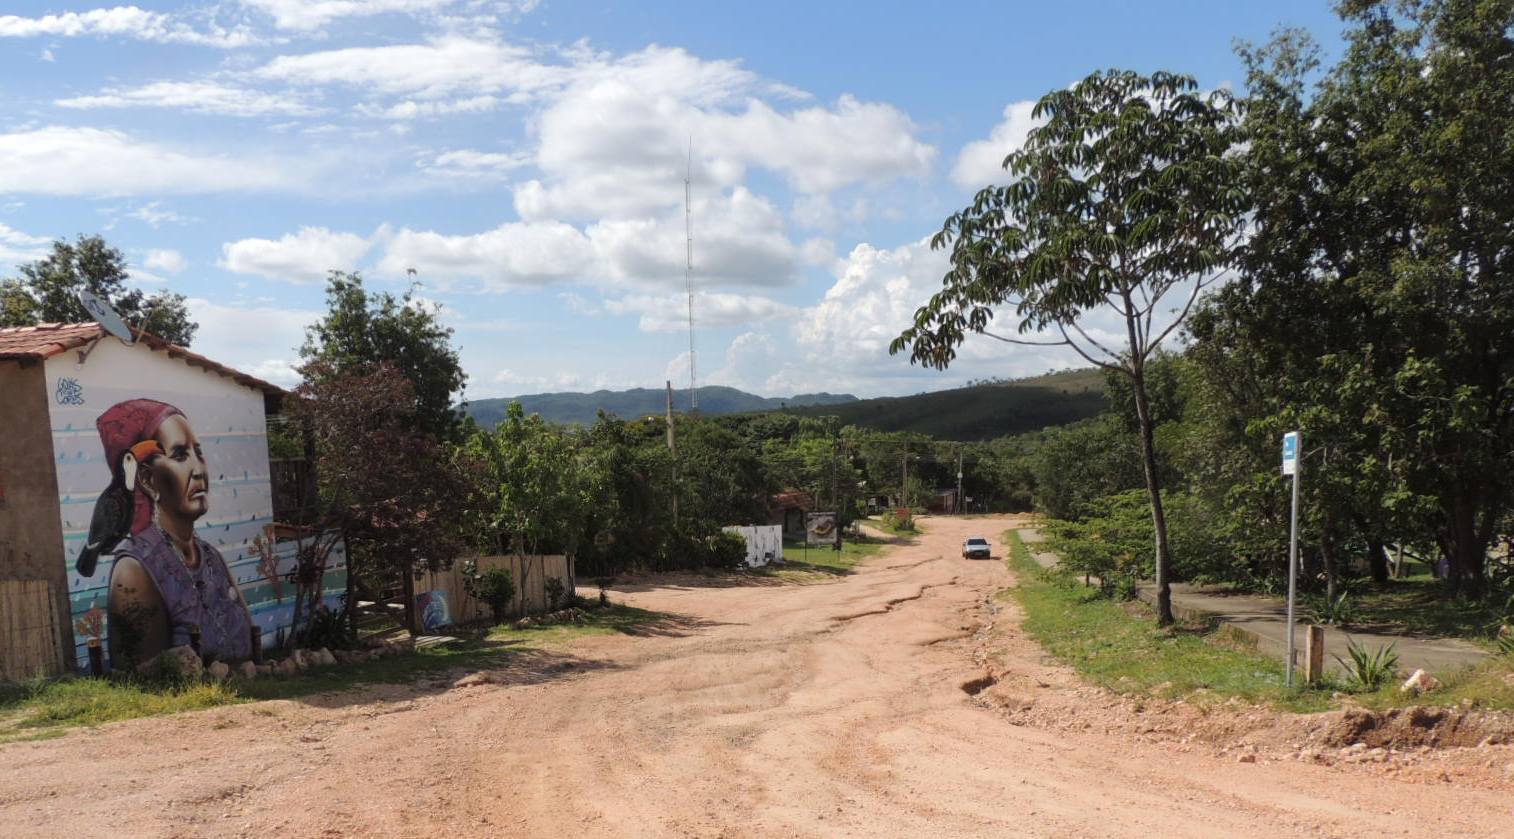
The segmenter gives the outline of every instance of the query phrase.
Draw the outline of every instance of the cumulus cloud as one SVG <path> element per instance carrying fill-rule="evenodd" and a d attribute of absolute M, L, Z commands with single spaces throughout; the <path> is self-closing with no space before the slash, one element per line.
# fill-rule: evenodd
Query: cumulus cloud
<path fill-rule="evenodd" d="M 801 311 L 796 307 L 763 296 L 701 291 L 695 298 L 695 321 L 699 328 L 743 326 L 793 317 Z M 604 301 L 603 311 L 617 315 L 633 314 L 639 316 L 638 327 L 645 332 L 681 332 L 688 328 L 688 300 L 685 294 L 632 295 Z"/>
<path fill-rule="evenodd" d="M 182 151 L 133 137 L 121 131 L 54 126 L 0 134 L 0 193 L 30 193 L 97 197 L 155 193 L 204 193 L 231 190 L 265 190 L 298 184 L 305 167 L 290 161 L 279 162 Z"/>
<path fill-rule="evenodd" d="M 143 267 L 172 274 L 180 273 L 188 267 L 188 262 L 182 254 L 175 250 L 169 249 L 149 249 L 143 261 Z"/>
<path fill-rule="evenodd" d="M 0 222 L 0 266 L 8 266 L 37 260 L 45 257 L 47 247 L 51 241 L 48 237 L 30 235 Z"/>
<path fill-rule="evenodd" d="M 294 369 L 298 365 L 297 349 L 303 342 L 306 328 L 323 316 L 319 311 L 270 306 L 243 306 L 191 296 L 186 303 L 191 319 L 199 324 L 193 349 L 209 358 L 278 385 L 289 387 L 298 384 L 300 378 Z"/>
<path fill-rule="evenodd" d="M 145 107 L 177 108 L 194 112 L 238 116 L 260 116 L 271 115 L 302 116 L 320 113 L 318 109 L 284 93 L 277 94 L 210 81 L 168 82 L 164 81 L 133 88 L 111 88 L 94 95 L 54 100 L 57 106 L 74 109 Z"/>
<path fill-rule="evenodd" d="M 968 143 L 959 153 L 951 174 L 952 180 L 959 186 L 976 189 L 991 184 L 1003 184 L 1008 182 L 1008 175 L 1003 166 L 1004 158 L 1024 145 L 1031 130 L 1045 123 L 1044 119 L 1035 119 L 1033 112 L 1036 103 L 1032 101 L 1012 102 L 1004 108 L 1002 120 L 992 129 L 989 138 Z"/>
<path fill-rule="evenodd" d="M 217 265 L 233 272 L 259 275 L 273 279 L 298 283 L 320 282 L 332 270 L 352 271 L 370 247 L 370 240 L 357 234 L 333 231 L 323 227 L 302 227 L 298 232 L 284 235 L 277 240 L 250 238 L 224 244 L 222 258 Z"/>
<path fill-rule="evenodd" d="M 83 36 L 118 37 L 151 42 L 192 44 L 222 48 L 235 48 L 258 43 L 258 39 L 244 27 L 226 28 L 212 26 L 204 30 L 198 30 L 168 14 L 145 10 L 135 6 L 116 6 L 85 11 L 29 17 L 13 15 L 0 15 L 0 37 L 78 37 Z"/>
<path fill-rule="evenodd" d="M 549 284 L 558 281 L 576 279 L 589 271 L 594 261 L 593 249 L 587 237 L 577 229 L 562 222 L 511 222 L 478 234 L 450 235 L 404 228 L 389 236 L 378 269 L 382 274 L 403 275 L 412 269 L 428 280 L 450 281 L 472 279 L 480 281 L 485 289 L 496 291 Z"/>

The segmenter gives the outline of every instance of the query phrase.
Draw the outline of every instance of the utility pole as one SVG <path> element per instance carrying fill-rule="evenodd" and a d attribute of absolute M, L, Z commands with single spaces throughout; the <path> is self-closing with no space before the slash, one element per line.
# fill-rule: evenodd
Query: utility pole
<path fill-rule="evenodd" d="M 909 456 L 907 446 L 902 454 L 901 463 L 901 481 L 900 506 L 901 508 L 909 506 L 907 502 L 908 460 Z"/>
<path fill-rule="evenodd" d="M 954 500 L 954 509 L 959 515 L 962 511 L 963 483 L 963 452 L 959 449 L 958 455 L 957 472 L 957 491 Z"/>
<path fill-rule="evenodd" d="M 678 525 L 679 511 L 678 463 L 675 436 L 675 428 L 673 412 L 673 394 L 670 379 L 666 383 L 666 412 L 665 416 L 667 445 L 672 456 L 672 512 L 673 522 L 676 530 Z"/>

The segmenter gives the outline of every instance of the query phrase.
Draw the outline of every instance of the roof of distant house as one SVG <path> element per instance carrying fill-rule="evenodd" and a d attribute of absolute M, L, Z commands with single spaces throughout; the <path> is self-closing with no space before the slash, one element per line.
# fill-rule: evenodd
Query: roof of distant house
<path fill-rule="evenodd" d="M 0 328 L 0 359 L 41 361 L 71 350 L 81 348 L 108 335 L 97 322 L 75 324 L 45 323 L 26 327 Z M 139 334 L 138 341 L 155 351 L 163 352 L 168 356 L 232 379 L 242 385 L 276 395 L 285 393 L 282 388 L 219 363 L 146 332 Z"/>

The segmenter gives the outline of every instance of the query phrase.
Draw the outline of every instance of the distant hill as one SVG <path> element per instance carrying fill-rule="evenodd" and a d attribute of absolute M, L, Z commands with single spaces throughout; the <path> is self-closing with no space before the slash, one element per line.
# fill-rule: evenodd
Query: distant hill
<path fill-rule="evenodd" d="M 601 390 L 591 393 L 543 393 L 515 397 L 476 400 L 467 404 L 466 412 L 482 426 L 491 428 L 504 418 L 510 402 L 519 401 L 527 414 L 537 413 L 550 422 L 590 424 L 596 421 L 598 411 L 603 410 L 624 419 L 663 414 L 666 406 L 666 390 L 638 388 L 624 391 Z M 831 406 L 858 402 L 857 397 L 849 394 L 802 394 L 786 398 L 762 397 L 729 387 L 706 386 L 698 388 L 699 410 L 706 414 L 753 413 L 802 406 Z M 674 410 L 685 411 L 690 404 L 689 389 L 674 389 Z"/>
<path fill-rule="evenodd" d="M 821 407 L 799 407 L 790 412 L 812 416 L 827 415 L 838 416 L 842 423 L 885 431 L 904 431 L 924 433 L 943 440 L 984 440 L 1065 424 L 1096 415 L 1108 407 L 1104 391 L 1104 375 L 1095 368 L 1059 372 L 1016 381 L 991 383 L 901 397 L 874 398 Z"/>

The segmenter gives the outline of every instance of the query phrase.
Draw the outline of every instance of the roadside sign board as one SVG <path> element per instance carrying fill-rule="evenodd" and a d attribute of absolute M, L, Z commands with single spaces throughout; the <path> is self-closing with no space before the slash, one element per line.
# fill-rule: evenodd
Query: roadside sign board
<path fill-rule="evenodd" d="M 1299 432 L 1289 432 L 1284 435 L 1283 442 L 1282 475 L 1294 475 L 1297 469 L 1299 445 Z"/>
<path fill-rule="evenodd" d="M 835 512 L 808 512 L 806 516 L 806 533 L 808 545 L 828 545 L 836 540 L 836 533 L 837 517 Z"/>

